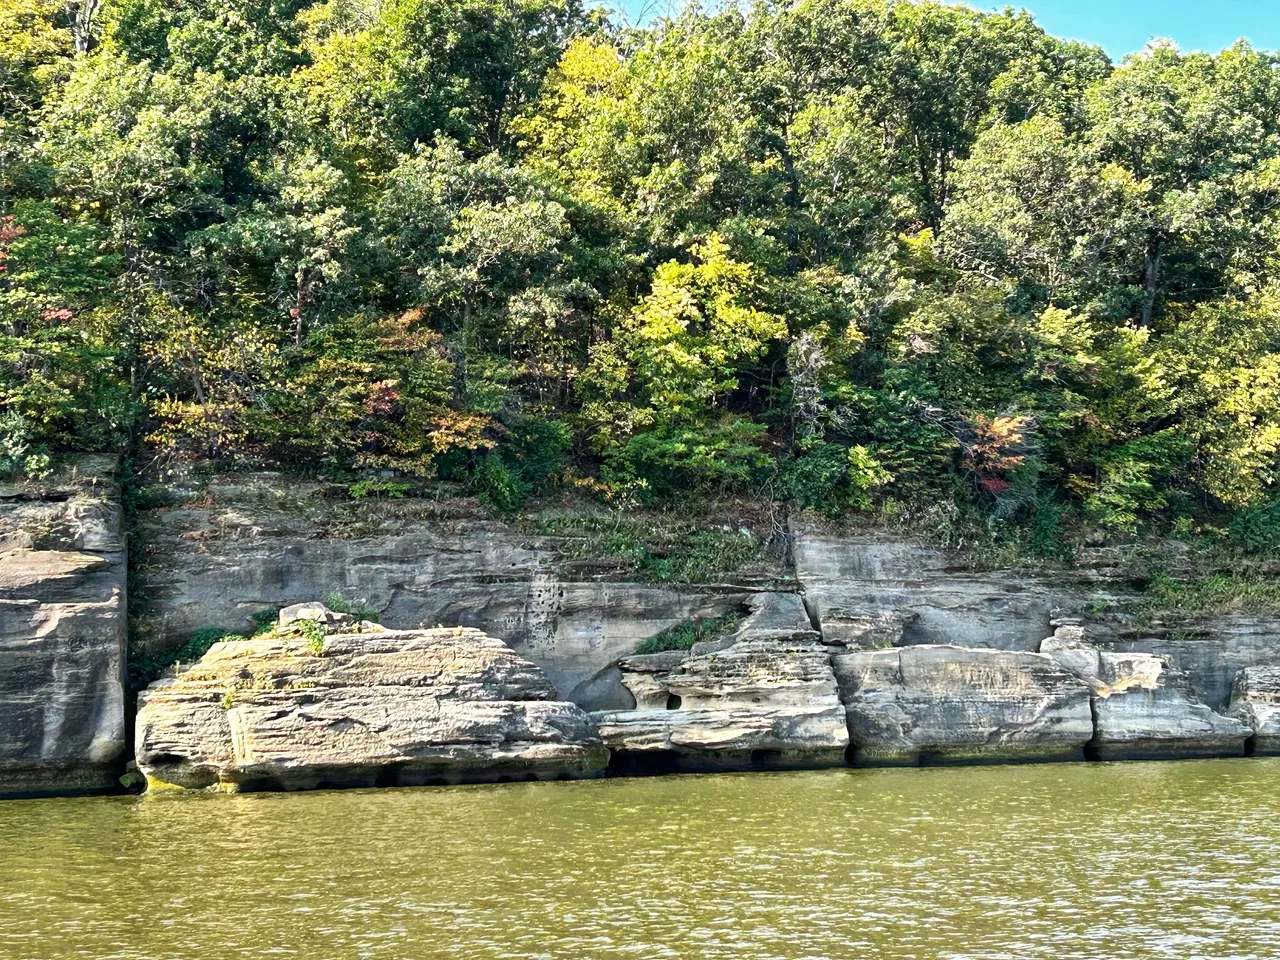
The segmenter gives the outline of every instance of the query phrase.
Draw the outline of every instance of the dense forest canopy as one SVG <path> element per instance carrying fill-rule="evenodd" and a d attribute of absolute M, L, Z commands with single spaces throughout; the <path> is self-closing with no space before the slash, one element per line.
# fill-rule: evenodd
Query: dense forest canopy
<path fill-rule="evenodd" d="M 138 462 L 202 461 L 287 466 L 348 480 L 385 474 L 463 483 L 501 509 L 556 486 L 627 504 L 738 492 L 841 514 L 945 500 L 1031 530 L 1051 549 L 1063 524 L 1124 531 L 1212 526 L 1280 540 L 1280 57 L 1241 44 L 1210 56 L 1158 43 L 1114 65 L 1100 49 L 1047 36 L 1025 12 L 986 13 L 930 0 L 810 0 L 710 11 L 696 6 L 639 30 L 560 0 L 0 0 L 0 469 L 37 475 L 60 450 L 128 450 Z"/>

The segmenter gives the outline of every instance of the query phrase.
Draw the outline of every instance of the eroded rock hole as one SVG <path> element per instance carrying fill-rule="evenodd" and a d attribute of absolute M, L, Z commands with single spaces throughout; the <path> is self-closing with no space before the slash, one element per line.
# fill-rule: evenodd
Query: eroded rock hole
<path fill-rule="evenodd" d="M 775 767 L 780 765 L 783 759 L 783 755 L 780 750 L 764 749 L 752 750 L 750 756 L 750 762 L 752 766 L 759 767 Z"/>
<path fill-rule="evenodd" d="M 667 699 L 666 708 L 668 710 L 676 710 L 680 708 L 682 701 L 680 696 L 673 694 L 669 694 Z"/>

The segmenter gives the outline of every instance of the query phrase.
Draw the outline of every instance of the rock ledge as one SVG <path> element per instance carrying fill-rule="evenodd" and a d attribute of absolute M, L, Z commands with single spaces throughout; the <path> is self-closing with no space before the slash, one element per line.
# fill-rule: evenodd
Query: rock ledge
<path fill-rule="evenodd" d="M 241 791 L 577 778 L 603 775 L 608 755 L 585 713 L 573 704 L 556 700 L 554 689 L 541 670 L 502 643 L 472 628 L 331 633 L 321 639 L 275 634 L 247 640 L 217 642 L 199 662 L 152 685 L 140 698 L 136 732 L 137 762 L 151 789 L 179 788 Z"/>

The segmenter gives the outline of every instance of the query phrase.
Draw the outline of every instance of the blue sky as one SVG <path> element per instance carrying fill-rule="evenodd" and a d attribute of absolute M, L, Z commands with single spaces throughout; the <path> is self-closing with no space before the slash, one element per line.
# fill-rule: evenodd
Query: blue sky
<path fill-rule="evenodd" d="M 1280 49 L 1280 0 L 1025 0 L 1008 4 L 1030 10 L 1044 29 L 1054 35 L 1096 43 L 1104 47 L 1114 59 L 1141 49 L 1151 37 L 1170 37 L 1183 49 L 1216 51 L 1245 36 L 1258 48 Z M 1001 9 L 1005 3 L 970 0 L 970 5 L 982 9 Z"/>
<path fill-rule="evenodd" d="M 1280 0 L 1020 0 L 1009 0 L 1008 6 L 1029 8 L 1043 28 L 1054 35 L 1101 44 L 1117 62 L 1125 54 L 1141 50 L 1152 37 L 1171 37 L 1183 50 L 1218 50 L 1245 36 L 1261 49 L 1280 49 Z M 635 17 L 643 11 L 654 14 L 679 5 L 678 0 L 612 0 Z M 1007 4 L 1001 0 L 965 0 L 978 9 L 1001 9 Z M 703 0 L 705 6 L 715 6 L 715 0 Z"/>

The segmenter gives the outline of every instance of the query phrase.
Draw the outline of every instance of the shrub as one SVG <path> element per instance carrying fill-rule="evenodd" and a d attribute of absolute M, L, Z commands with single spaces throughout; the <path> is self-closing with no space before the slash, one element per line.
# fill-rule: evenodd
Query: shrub
<path fill-rule="evenodd" d="M 353 617 L 358 621 L 363 620 L 377 622 L 380 616 L 380 612 L 363 598 L 355 601 L 347 601 L 339 591 L 335 590 L 329 593 L 325 599 L 325 605 L 334 612 L 347 614 Z"/>
<path fill-rule="evenodd" d="M 178 663 L 192 663 L 199 660 L 216 642 L 226 639 L 243 639 L 244 635 L 216 627 L 208 627 L 196 631 L 179 647 L 168 653 L 131 656 L 128 665 L 128 676 L 131 689 L 138 690 L 143 689 L 161 676 L 167 668 Z"/>
<path fill-rule="evenodd" d="M 396 499 L 402 498 L 412 491 L 413 487 L 410 483 L 399 481 L 375 480 L 364 480 L 351 484 L 348 488 L 348 492 L 352 499 L 376 498 L 381 497 Z"/>
<path fill-rule="evenodd" d="M 305 641 L 310 652 L 317 657 L 322 655 L 326 634 L 322 624 L 312 620 L 298 620 L 291 625 Z"/>
<path fill-rule="evenodd" d="M 1233 516 L 1227 528 L 1230 539 L 1249 552 L 1259 554 L 1280 552 L 1280 500 L 1242 509 Z"/>
<path fill-rule="evenodd" d="M 787 463 L 783 470 L 783 480 L 787 493 L 799 506 L 835 514 L 842 512 L 847 499 L 847 479 L 850 465 L 847 453 L 837 445 L 829 443 L 817 443 L 813 448 Z"/>
<path fill-rule="evenodd" d="M 641 641 L 636 647 L 635 654 L 649 654 L 675 650 L 689 650 L 695 643 L 720 639 L 734 632 L 745 618 L 743 613 L 735 611 L 716 618 L 697 618 L 685 621 L 654 636 Z"/>
<path fill-rule="evenodd" d="M 742 420 L 727 418 L 714 424 L 670 426 L 635 434 L 621 449 L 610 454 L 604 474 L 607 481 L 619 488 L 642 490 L 651 498 L 678 498 L 689 494 L 747 489 L 762 478 L 775 461 L 763 448 L 766 441 L 766 426 Z"/>
<path fill-rule="evenodd" d="M 499 453 L 492 452 L 479 459 L 471 480 L 472 488 L 480 499 L 502 513 L 511 513 L 523 506 L 532 492 L 532 487 L 505 463 Z"/>

